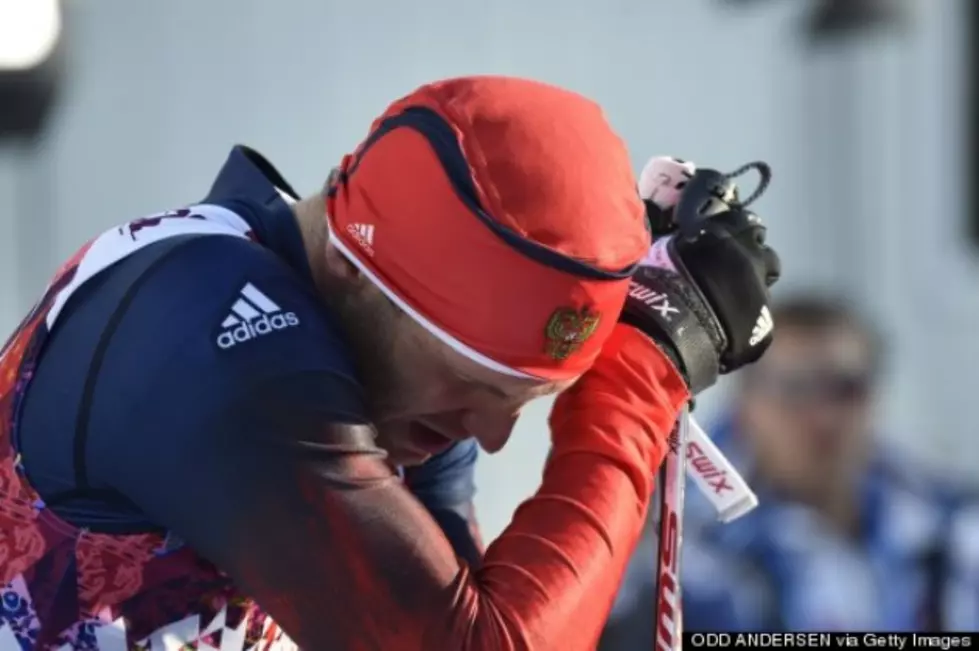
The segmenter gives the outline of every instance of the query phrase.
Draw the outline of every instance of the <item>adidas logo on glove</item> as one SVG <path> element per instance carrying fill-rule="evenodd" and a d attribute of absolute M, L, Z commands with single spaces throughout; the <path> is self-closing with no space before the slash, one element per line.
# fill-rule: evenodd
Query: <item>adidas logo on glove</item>
<path fill-rule="evenodd" d="M 230 313 L 221 324 L 221 330 L 217 337 L 216 342 L 221 349 L 229 349 L 242 343 L 282 330 L 300 325 L 300 320 L 294 312 L 283 312 L 281 308 L 251 283 L 247 283 L 239 292 L 238 297 L 230 308 Z"/>
<path fill-rule="evenodd" d="M 772 332 L 774 328 L 774 322 L 768 306 L 763 306 L 760 314 L 755 325 L 752 330 L 749 342 L 749 346 L 756 346 Z"/>

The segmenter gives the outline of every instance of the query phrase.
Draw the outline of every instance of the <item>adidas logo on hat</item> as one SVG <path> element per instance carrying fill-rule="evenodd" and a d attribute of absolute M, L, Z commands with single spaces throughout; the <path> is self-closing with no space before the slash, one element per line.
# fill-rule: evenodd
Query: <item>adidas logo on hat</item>
<path fill-rule="evenodd" d="M 375 226 L 370 224 L 353 223 L 347 225 L 346 230 L 351 236 L 369 256 L 374 256 L 373 245 Z"/>
<path fill-rule="evenodd" d="M 281 308 L 251 283 L 247 283 L 239 292 L 238 296 L 230 309 L 230 313 L 220 325 L 221 330 L 216 339 L 217 346 L 224 349 L 229 349 L 237 345 L 273 332 L 300 325 L 300 320 L 294 312 L 283 312 Z"/>

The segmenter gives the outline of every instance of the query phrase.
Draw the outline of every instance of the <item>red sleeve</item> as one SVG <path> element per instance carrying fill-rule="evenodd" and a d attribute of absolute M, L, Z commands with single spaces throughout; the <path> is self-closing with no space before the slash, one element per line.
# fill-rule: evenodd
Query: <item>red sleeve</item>
<path fill-rule="evenodd" d="M 483 567 L 468 586 L 471 601 L 485 609 L 481 616 L 494 623 L 481 622 L 478 610 L 471 611 L 469 619 L 481 645 L 455 647 L 462 638 L 446 639 L 444 648 L 536 650 L 593 650 L 610 610 L 627 563 L 640 535 L 652 493 L 654 475 L 666 454 L 666 441 L 682 405 L 690 398 L 686 388 L 672 366 L 648 338 L 627 327 L 620 327 L 606 344 L 602 361 L 581 381 L 557 400 L 551 422 L 554 445 L 539 491 L 519 508 L 510 526 L 487 550 Z M 493 640 L 500 635 L 497 626 L 506 631 L 507 644 L 494 646 Z M 499 625 L 486 611 L 503 614 Z"/>
<path fill-rule="evenodd" d="M 401 651 L 462 650 L 466 651 L 581 650 L 594 648 L 627 561 L 638 538 L 651 495 L 653 474 L 665 455 L 666 438 L 688 392 L 667 360 L 646 337 L 622 326 L 613 336 L 597 367 L 557 401 L 552 417 L 553 449 L 539 492 L 520 507 L 508 529 L 487 548 L 482 567 L 474 570 L 458 560 L 438 525 L 392 474 L 377 451 L 368 426 L 304 424 L 300 409 L 289 403 L 281 414 L 304 439 L 284 445 L 267 445 L 272 437 L 256 434 L 240 441 L 240 445 L 262 442 L 263 471 L 244 473 L 249 481 L 239 486 L 250 502 L 246 513 L 222 520 L 206 541 L 188 541 L 234 578 L 246 592 L 254 597 L 302 648 Z M 249 418 L 260 427 L 262 415 Z"/>

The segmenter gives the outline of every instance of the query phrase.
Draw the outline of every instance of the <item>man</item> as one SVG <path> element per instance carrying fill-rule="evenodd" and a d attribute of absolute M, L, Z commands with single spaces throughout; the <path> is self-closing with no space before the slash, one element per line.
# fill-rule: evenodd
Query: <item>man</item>
<path fill-rule="evenodd" d="M 290 639 L 305 649 L 584 649 L 594 643 L 641 525 L 668 434 L 684 402 L 718 376 L 758 359 L 769 342 L 749 343 L 751 327 L 777 275 L 777 258 L 762 240 L 763 226 L 735 204 L 702 228 L 702 237 L 674 241 L 661 268 L 636 266 L 651 244 L 626 151 L 596 105 L 568 91 L 520 79 L 476 76 L 430 84 L 392 104 L 319 194 L 301 200 L 268 162 L 253 151 L 236 147 L 203 203 L 122 225 L 96 238 L 68 263 L 4 351 L 0 528 L 5 538 L 2 646 L 91 649 L 166 648 L 290 648 Z M 475 444 L 493 452 L 505 444 L 520 407 L 534 397 L 561 392 L 551 418 L 553 451 L 540 489 L 482 556 L 467 527 Z M 632 281 L 652 303 L 633 301 L 628 327 L 617 322 Z"/>
<path fill-rule="evenodd" d="M 739 386 L 729 420 L 715 430 L 715 438 L 759 492 L 760 507 L 740 520 L 727 525 L 716 524 L 705 503 L 692 495 L 689 526 L 684 555 L 685 623 L 690 630 L 772 630 L 795 631 L 856 630 L 922 631 L 948 630 L 945 590 L 951 577 L 946 536 L 949 514 L 937 485 L 884 447 L 874 431 L 875 400 L 881 375 L 882 355 L 876 332 L 842 301 L 804 293 L 778 302 L 772 312 L 780 333 L 763 360 L 739 376 Z M 641 586 L 627 581 L 602 648 L 607 650 L 642 648 L 643 612 L 652 606 L 640 602 Z M 641 580 L 647 571 L 635 567 L 634 578 Z M 629 611 L 636 612 L 630 633 Z M 957 630 L 972 630 L 974 620 Z"/>

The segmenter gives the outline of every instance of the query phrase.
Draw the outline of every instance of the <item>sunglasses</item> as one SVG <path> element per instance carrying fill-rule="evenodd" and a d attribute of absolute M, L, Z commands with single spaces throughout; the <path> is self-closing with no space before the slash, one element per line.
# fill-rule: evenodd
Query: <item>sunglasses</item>
<path fill-rule="evenodd" d="M 866 401 L 872 390 L 874 381 L 873 374 L 868 371 L 860 371 L 829 369 L 811 369 L 790 371 L 769 369 L 749 374 L 745 379 L 749 389 L 766 395 L 781 402 L 792 405 L 798 405 L 816 402 L 831 402 L 835 404 L 852 404 Z"/>

